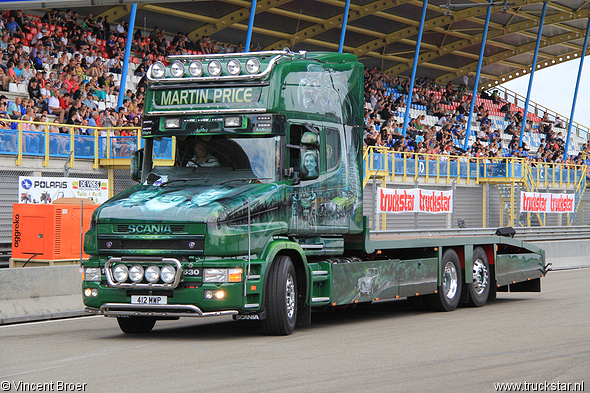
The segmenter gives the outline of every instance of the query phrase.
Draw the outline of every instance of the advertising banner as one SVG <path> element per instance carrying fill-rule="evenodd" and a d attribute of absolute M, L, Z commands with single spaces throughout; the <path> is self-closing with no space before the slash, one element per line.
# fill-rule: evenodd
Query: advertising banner
<path fill-rule="evenodd" d="M 453 191 L 447 191 L 427 190 L 418 188 L 410 189 L 400 189 L 378 188 L 378 196 L 377 200 L 378 206 L 378 212 L 385 213 L 398 213 L 415 212 L 436 214 L 445 213 L 452 213 L 453 209 Z"/>
<path fill-rule="evenodd" d="M 85 198 L 90 199 L 96 203 L 104 203 L 108 198 L 108 181 L 105 179 L 89 179 L 54 177 L 39 177 L 19 176 L 19 192 L 18 203 L 24 203 L 49 204 L 56 199 L 65 197 L 68 198 Z"/>
<path fill-rule="evenodd" d="M 520 212 L 547 213 L 573 213 L 575 208 L 575 194 L 563 194 L 541 193 L 521 192 Z"/>

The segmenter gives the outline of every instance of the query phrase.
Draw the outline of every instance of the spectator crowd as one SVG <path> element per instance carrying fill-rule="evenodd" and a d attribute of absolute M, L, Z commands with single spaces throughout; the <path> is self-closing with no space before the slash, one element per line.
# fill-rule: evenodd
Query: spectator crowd
<path fill-rule="evenodd" d="M 411 99 L 412 105 L 418 105 L 426 109 L 428 116 L 435 116 L 438 120 L 436 124 L 428 123 L 424 114 L 411 118 L 406 128 L 406 136 L 403 135 L 403 121 L 396 121 L 396 116 L 404 117 L 400 112 L 405 113 L 410 81 L 396 76 L 392 77 L 375 69 L 365 69 L 365 130 L 364 139 L 366 146 L 378 146 L 385 147 L 397 153 L 406 152 L 437 155 L 449 155 L 447 159 L 465 162 L 473 160 L 478 157 L 491 159 L 506 157 L 521 157 L 527 159 L 533 165 L 540 163 L 562 163 L 572 165 L 590 165 L 590 143 L 584 144 L 579 153 L 574 156 L 565 154 L 564 134 L 558 129 L 565 127 L 563 120 L 558 117 L 551 119 L 547 113 L 536 123 L 531 116 L 526 119 L 524 133 L 539 133 L 540 143 L 534 151 L 524 142 L 519 146 L 520 134 L 523 120 L 523 111 L 506 102 L 500 98 L 495 90 L 490 94 L 484 91 L 476 102 L 488 100 L 499 107 L 507 126 L 498 128 L 485 105 L 481 104 L 474 107 L 472 122 L 478 129 L 474 141 L 467 150 L 463 149 L 472 95 L 467 93 L 468 77 L 464 78 L 464 82 L 455 88 L 450 82 L 445 86 L 439 86 L 427 78 L 420 78 L 416 80 Z M 504 147 L 503 141 L 508 135 L 511 141 Z"/>
<path fill-rule="evenodd" d="M 7 91 L 10 83 L 25 84 L 28 97 L 8 101 L 6 95 L 0 96 L 0 128 L 16 130 L 18 124 L 8 120 L 22 120 L 36 122 L 45 122 L 55 116 L 54 122 L 60 126 L 51 127 L 50 132 L 68 134 L 73 130 L 75 135 L 93 135 L 93 129 L 87 127 L 138 127 L 141 123 L 143 106 L 147 84 L 146 72 L 153 61 L 169 55 L 207 53 L 224 53 L 243 51 L 241 42 L 235 47 L 213 41 L 207 35 L 194 43 L 179 31 L 171 41 L 167 39 L 165 31 L 156 27 L 147 37 L 139 29 L 134 33 L 131 48 L 135 66 L 134 75 L 140 78 L 134 90 L 127 89 L 120 108 L 111 108 L 104 104 L 110 95 L 119 95 L 118 75 L 122 72 L 128 24 L 123 21 L 111 25 L 108 16 L 95 18 L 90 13 L 81 19 L 76 11 L 52 9 L 40 17 L 28 14 L 23 10 L 13 10 L 0 13 L 0 49 L 2 56 L 0 67 L 0 89 Z M 23 152 L 34 153 L 41 151 L 41 138 L 28 131 L 45 131 L 45 125 L 23 124 L 23 129 L 26 133 L 23 139 Z M 17 142 L 14 133 L 4 131 L 0 139 L 0 151 L 15 151 Z M 51 146 L 52 153 L 67 154 L 69 140 L 65 137 L 52 137 Z M 116 137 L 135 137 L 135 131 L 115 128 L 110 135 Z M 123 155 L 133 148 L 129 143 L 117 143 L 116 139 L 113 144 L 121 146 L 111 154 Z"/>
<path fill-rule="evenodd" d="M 118 74 L 122 73 L 125 43 L 128 25 L 124 20 L 114 25 L 107 16 L 95 18 L 90 13 L 81 19 L 76 11 L 52 9 L 40 17 L 28 14 L 23 10 L 13 10 L 0 13 L 0 49 L 2 56 L 0 67 L 0 88 L 7 91 L 10 83 L 25 84 L 28 97 L 8 101 L 5 95 L 0 96 L 0 127 L 14 130 L 17 126 L 12 120 L 21 120 L 39 123 L 46 122 L 51 115 L 56 116 L 50 132 L 86 136 L 93 135 L 93 127 L 114 127 L 111 136 L 122 138 L 114 141 L 113 155 L 124 155 L 136 147 L 131 143 L 119 143 L 122 139 L 135 136 L 134 130 L 120 130 L 116 127 L 140 127 L 147 82 L 146 73 L 152 62 L 169 55 L 242 52 L 244 48 L 240 42 L 236 47 L 218 42 L 205 35 L 195 42 L 179 31 L 170 41 L 164 30 L 156 27 L 145 37 L 140 28 L 134 33 L 131 48 L 135 66 L 134 75 L 140 78 L 134 91 L 127 89 L 120 108 L 108 108 L 103 104 L 109 96 L 119 94 Z M 467 93 L 468 76 L 457 88 L 449 82 L 444 88 L 425 77 L 417 79 L 411 95 L 411 104 L 423 106 L 429 115 L 438 118 L 437 124 L 429 124 L 424 113 L 410 120 L 403 137 L 403 124 L 396 119 L 397 112 L 404 112 L 410 83 L 408 79 L 390 76 L 375 69 L 365 69 L 365 142 L 367 146 L 384 146 L 396 152 L 450 155 L 449 159 L 469 160 L 478 157 L 523 157 L 533 162 L 577 164 L 590 164 L 590 145 L 586 143 L 576 157 L 564 154 L 563 119 L 551 120 L 547 113 L 536 125 L 531 118 L 525 120 L 521 111 L 502 100 L 495 91 L 490 94 L 483 92 L 481 98 L 500 106 L 507 126 L 503 129 L 496 127 L 484 105 L 476 106 L 473 118 L 478 129 L 474 143 L 466 150 L 462 149 L 469 114 L 471 95 Z M 524 120 L 526 133 L 540 133 L 542 137 L 539 147 L 534 152 L 524 143 L 519 147 L 520 129 Z M 31 153 L 41 152 L 43 139 L 33 133 L 26 133 L 22 150 Z M 0 136 L 0 151 L 16 151 L 15 133 L 3 132 Z M 52 153 L 68 154 L 68 137 L 53 136 L 51 141 Z M 22 131 L 45 131 L 45 125 L 26 123 Z M 512 136 L 507 147 L 502 144 L 504 135 Z M 101 136 L 106 136 L 106 131 L 101 131 Z"/>

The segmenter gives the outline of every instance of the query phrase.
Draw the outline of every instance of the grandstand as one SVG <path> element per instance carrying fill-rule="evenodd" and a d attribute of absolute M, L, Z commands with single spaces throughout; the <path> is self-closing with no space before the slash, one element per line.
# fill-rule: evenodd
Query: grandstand
<path fill-rule="evenodd" d="M 62 88 L 61 74 L 69 73 L 80 76 L 80 86 L 91 85 L 95 93 L 60 103 L 61 109 L 68 112 L 62 125 L 54 123 L 60 118 L 56 111 L 47 110 L 47 122 L 26 120 L 6 120 L 0 152 L 0 160 L 4 168 L 3 178 L 13 183 L 19 174 L 30 174 L 111 177 L 115 193 L 130 185 L 124 170 L 133 149 L 142 145 L 138 136 L 143 96 L 137 88 L 145 83 L 145 71 L 154 60 L 164 61 L 167 54 L 194 54 L 237 49 L 244 34 L 238 21 L 246 19 L 249 12 L 231 11 L 225 2 L 215 2 L 217 16 L 210 15 L 210 2 L 194 2 L 181 4 L 140 5 L 137 19 L 148 18 L 151 22 L 134 35 L 128 74 L 125 81 L 125 93 L 133 107 L 117 108 L 121 76 L 116 63 L 106 64 L 122 54 L 126 38 L 124 34 L 96 36 L 96 31 L 86 24 L 91 13 L 101 17 L 111 16 L 111 31 L 115 32 L 115 24 L 128 16 L 129 10 L 125 0 L 114 6 L 72 8 L 70 18 L 45 19 L 48 9 L 33 9 L 23 14 L 28 31 L 16 36 L 3 29 L 2 34 L 8 36 L 5 41 L 3 69 L 10 78 L 3 93 L 10 104 L 18 98 L 29 98 L 30 78 L 12 77 L 7 61 L 20 51 L 26 56 L 36 50 L 39 37 L 43 43 L 42 83 L 46 86 L 56 87 L 73 96 L 80 87 Z M 364 2 L 353 3 L 350 30 L 344 50 L 357 54 L 369 69 L 380 69 L 385 81 L 398 76 L 406 85 L 409 79 L 409 44 L 416 34 L 416 29 L 398 18 L 394 20 L 387 17 L 399 11 L 403 15 L 415 15 L 409 10 L 375 3 L 375 11 L 363 11 Z M 273 1 L 260 7 L 264 28 L 257 28 L 256 39 L 263 50 L 297 45 L 297 50 L 335 50 L 330 33 L 318 38 L 315 28 L 334 25 L 342 11 L 342 2 L 326 2 L 324 22 L 318 21 L 313 2 L 299 2 L 297 12 L 303 21 L 300 32 L 302 42 L 289 41 L 295 30 L 280 34 L 279 29 L 295 29 L 294 23 L 286 23 L 285 18 L 293 18 L 295 2 Z M 480 27 L 470 25 L 459 34 L 444 23 L 444 11 L 437 12 L 432 4 L 429 28 L 433 36 L 442 34 L 438 26 L 448 31 L 450 44 L 444 44 L 446 38 L 440 40 L 440 50 L 449 52 L 447 58 L 437 57 L 427 61 L 421 57 L 417 75 L 432 83 L 425 93 L 436 101 L 443 99 L 447 87 L 457 90 L 465 73 L 474 71 L 466 46 L 458 45 L 471 34 L 469 45 L 478 45 Z M 496 91 L 501 103 L 477 94 L 475 105 L 489 111 L 493 130 L 499 130 L 501 156 L 514 156 L 516 149 L 510 147 L 512 136 L 503 131 L 512 123 L 502 108 L 506 103 L 510 112 L 515 113 L 523 109 L 524 99 L 500 87 L 498 82 L 530 68 L 530 58 L 515 60 L 516 53 L 497 61 L 490 53 L 481 86 L 485 86 L 490 96 Z M 532 102 L 526 118 L 531 121 L 531 130 L 526 132 L 523 139 L 531 155 L 537 151 L 543 139 L 547 139 L 542 114 L 549 113 L 554 135 L 567 133 L 565 125 L 570 121 L 563 116 L 563 127 L 558 127 L 556 113 Z M 523 13 L 514 12 L 515 31 L 523 36 L 514 39 L 511 33 L 503 32 L 506 43 L 490 42 L 491 52 L 503 54 L 498 48 L 514 46 L 525 37 L 530 46 L 532 33 L 525 23 L 539 9 L 540 1 L 529 1 L 532 5 L 522 4 Z M 585 149 L 588 138 L 588 129 L 575 123 L 568 153 L 572 160 L 566 165 L 587 164 Z M 416 119 L 424 115 L 425 125 L 437 133 L 439 118 L 427 104 L 411 104 L 410 117 Z M 1 199 L 0 222 L 7 223 L 11 203 L 17 200 L 15 188 L 7 187 Z M 475 20 L 482 22 L 483 8 L 456 12 L 453 23 L 459 25 Z M 574 20 L 588 18 L 590 9 L 581 3 L 569 11 L 556 2 L 549 2 L 555 11 L 570 12 Z M 84 106 L 95 105 L 78 124 L 70 115 L 75 102 L 89 99 Z M 363 47 L 363 34 L 385 37 L 399 49 L 377 43 L 370 50 Z M 463 102 L 469 102 L 473 95 L 466 93 L 459 99 L 448 100 L 440 105 L 447 114 L 453 114 Z M 384 99 L 394 101 L 402 96 L 402 92 L 385 82 L 380 93 Z M 48 88 L 34 101 L 35 116 L 48 109 Z M 474 114 L 468 145 L 473 146 L 482 127 Z M 363 15 L 390 21 L 389 33 L 377 31 L 383 27 L 364 19 Z M 172 159 L 172 143 L 164 140 L 160 159 Z M 577 41 L 565 47 L 560 41 L 552 43 L 560 54 L 579 46 Z M 393 120 L 403 122 L 405 108 L 399 106 L 393 113 Z M 452 140 L 456 153 L 462 153 L 463 139 L 455 136 Z M 101 128 L 109 109 L 113 109 L 116 120 Z M 15 10 L 8 10 L 0 15 L 5 27 L 11 15 L 18 16 Z M 74 48 L 63 43 L 62 37 L 79 36 Z M 186 26 L 187 32 L 180 37 L 163 31 L 176 31 L 178 25 Z M 411 133 L 405 143 L 414 153 L 415 135 Z M 104 54 L 104 64 L 92 65 L 100 51 Z M 499 30 L 505 18 L 500 14 L 494 22 Z M 0 231 L 0 239 L 10 239 L 10 230 Z M 479 218 L 468 220 L 471 226 L 481 225 Z M 433 41 L 425 43 L 426 50 L 434 51 Z M 367 109 L 373 109 L 368 88 Z M 416 8 L 414 3 L 402 2 L 407 7 Z M 482 140 L 483 151 L 491 144 Z M 175 18 L 161 18 L 171 12 Z M 569 182 L 562 190 L 572 190 Z M 451 42 L 456 43 L 457 49 L 450 48 Z M 563 29 L 564 22 L 553 30 Z M 502 210 L 497 208 L 498 221 Z M 479 206 L 467 205 L 477 210 Z M 209 33 L 216 41 L 210 41 Z"/>

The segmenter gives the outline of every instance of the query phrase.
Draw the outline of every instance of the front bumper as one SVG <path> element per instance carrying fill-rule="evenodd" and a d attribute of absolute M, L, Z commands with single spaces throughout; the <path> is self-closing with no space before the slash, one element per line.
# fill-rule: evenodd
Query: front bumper
<path fill-rule="evenodd" d="M 85 312 L 113 317 L 124 316 L 132 316 L 153 317 L 166 318 L 189 317 L 205 317 L 229 315 L 236 315 L 240 312 L 236 310 L 231 310 L 204 312 L 198 307 L 193 305 L 144 305 L 120 303 L 108 303 L 101 306 L 99 309 L 90 307 L 85 308 Z"/>

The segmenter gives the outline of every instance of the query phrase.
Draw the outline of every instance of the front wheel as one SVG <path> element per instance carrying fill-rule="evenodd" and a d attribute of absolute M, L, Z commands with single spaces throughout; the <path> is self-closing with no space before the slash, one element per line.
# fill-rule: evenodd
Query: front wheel
<path fill-rule="evenodd" d="M 283 255 L 276 257 L 273 263 L 268 274 L 268 282 L 265 295 L 265 303 L 266 317 L 262 322 L 262 328 L 265 334 L 270 335 L 290 335 L 293 331 L 295 327 L 297 316 L 297 286 L 295 269 L 290 257 Z"/>
<path fill-rule="evenodd" d="M 156 322 L 156 318 L 144 317 L 140 317 L 132 316 L 130 317 L 117 317 L 117 321 L 121 330 L 126 334 L 142 334 L 151 332 Z"/>
<path fill-rule="evenodd" d="M 453 311 L 458 305 L 461 297 L 462 283 L 462 272 L 459 258 L 456 252 L 452 249 L 447 249 L 444 253 L 442 259 L 441 284 L 438 288 L 437 293 L 429 296 L 428 303 L 429 308 L 435 311 Z"/>

